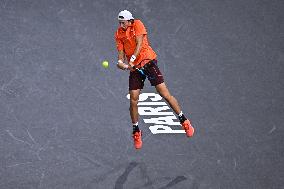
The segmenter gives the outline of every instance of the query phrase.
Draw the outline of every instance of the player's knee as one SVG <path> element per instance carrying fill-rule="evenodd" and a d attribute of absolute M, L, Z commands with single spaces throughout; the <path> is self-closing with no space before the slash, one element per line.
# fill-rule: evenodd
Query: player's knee
<path fill-rule="evenodd" d="M 130 99 L 130 103 L 133 107 L 133 105 L 137 105 L 138 103 L 138 101 L 139 97 L 135 98 L 137 97 L 131 97 Z"/>

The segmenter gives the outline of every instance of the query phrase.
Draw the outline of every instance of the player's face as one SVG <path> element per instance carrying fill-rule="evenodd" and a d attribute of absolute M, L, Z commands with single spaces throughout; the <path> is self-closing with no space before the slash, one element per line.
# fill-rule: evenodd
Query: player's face
<path fill-rule="evenodd" d="M 131 23 L 130 21 L 119 21 L 119 26 L 123 28 L 125 31 L 127 28 Z"/>

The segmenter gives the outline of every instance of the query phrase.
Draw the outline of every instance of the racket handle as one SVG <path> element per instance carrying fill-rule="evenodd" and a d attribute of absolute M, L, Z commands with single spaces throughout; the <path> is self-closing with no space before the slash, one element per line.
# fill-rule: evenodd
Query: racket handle
<path fill-rule="evenodd" d="M 143 75 L 145 76 L 145 74 L 143 70 L 139 69 L 134 66 L 132 68 L 137 70 L 138 71 Z"/>
<path fill-rule="evenodd" d="M 143 75 L 145 75 L 144 71 L 137 68 L 138 71 Z"/>

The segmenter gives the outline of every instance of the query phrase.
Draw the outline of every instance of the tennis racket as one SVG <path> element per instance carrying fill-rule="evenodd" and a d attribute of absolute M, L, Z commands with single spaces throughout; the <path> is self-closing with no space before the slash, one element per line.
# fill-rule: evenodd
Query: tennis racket
<path fill-rule="evenodd" d="M 147 73 L 146 74 L 144 69 L 141 65 L 141 64 L 147 62 L 152 61 L 152 59 L 142 59 L 144 60 L 140 61 L 140 63 L 132 67 L 132 68 L 137 70 L 141 75 L 148 78 L 149 79 L 154 79 L 150 77 L 149 76 Z M 141 68 L 138 68 L 139 67 Z"/>

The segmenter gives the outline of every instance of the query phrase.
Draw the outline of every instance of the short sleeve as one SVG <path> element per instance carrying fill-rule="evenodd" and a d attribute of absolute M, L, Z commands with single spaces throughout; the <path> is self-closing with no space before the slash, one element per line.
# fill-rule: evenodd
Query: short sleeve
<path fill-rule="evenodd" d="M 135 24 L 134 27 L 136 36 L 143 35 L 143 34 L 147 34 L 146 28 L 145 27 L 143 23 L 139 20 L 135 20 Z"/>
<path fill-rule="evenodd" d="M 116 46 L 118 51 L 122 51 L 124 49 L 123 44 L 121 40 L 121 39 L 118 38 L 118 34 L 117 33 L 119 32 L 116 32 L 115 35 Z"/>

